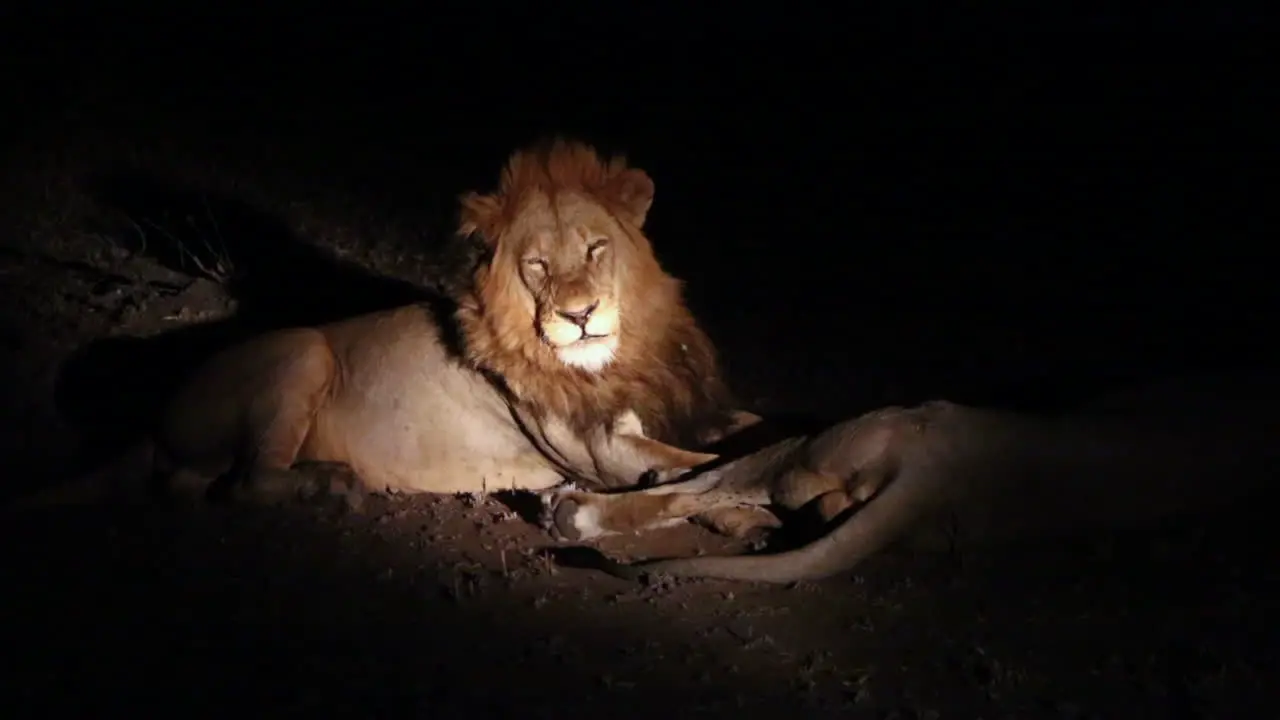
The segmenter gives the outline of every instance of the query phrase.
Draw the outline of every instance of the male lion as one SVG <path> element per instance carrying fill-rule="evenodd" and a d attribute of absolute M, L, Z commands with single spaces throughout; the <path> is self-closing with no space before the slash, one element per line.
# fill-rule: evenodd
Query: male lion
<path fill-rule="evenodd" d="M 324 490 L 344 494 L 357 490 L 450 493 L 505 489 L 544 490 L 570 479 L 600 488 L 633 485 L 649 470 L 666 476 L 716 457 L 682 448 L 714 441 L 756 417 L 732 411 L 712 344 L 683 304 L 679 281 L 663 272 L 642 229 L 655 189 L 647 174 L 618 159 L 603 161 L 588 145 L 558 141 L 511 156 L 495 193 L 461 196 L 459 237 L 479 243 L 479 256 L 452 282 L 450 304 L 443 314 L 433 303 L 400 307 L 318 327 L 269 333 L 216 355 L 174 396 L 140 454 L 153 469 L 171 477 L 171 486 L 205 493 L 215 478 L 228 478 L 232 497 L 274 501 Z"/>
<path fill-rule="evenodd" d="M 812 508 L 827 523 L 853 509 L 823 537 L 799 549 L 768 555 L 681 558 L 625 565 L 597 557 L 594 565 L 616 576 L 637 580 L 647 573 L 780 583 L 813 580 L 845 572 L 892 542 L 908 538 L 916 548 L 935 549 L 1138 525 L 1187 511 L 1233 500 L 1270 483 L 1280 472 L 1280 422 L 1271 410 L 1276 404 L 1257 397 L 1258 385 L 1247 384 L 1246 407 L 1234 409 L 1212 390 L 1199 396 L 1212 402 L 1177 405 L 1197 395 L 1184 386 L 1168 385 L 1155 394 L 1131 396 L 1137 411 L 1117 411 L 1114 404 L 1060 417 L 1042 417 L 977 408 L 937 401 L 910 408 L 890 407 L 841 422 L 814 436 L 788 439 L 688 479 L 637 491 L 609 494 L 573 492 L 556 496 L 550 509 L 556 531 L 570 539 L 583 539 L 659 526 L 715 508 L 755 508 L 775 504 L 793 510 Z"/>

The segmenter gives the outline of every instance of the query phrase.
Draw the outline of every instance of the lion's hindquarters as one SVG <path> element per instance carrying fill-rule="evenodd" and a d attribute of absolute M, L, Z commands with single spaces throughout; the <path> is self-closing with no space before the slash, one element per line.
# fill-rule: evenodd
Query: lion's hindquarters
<path fill-rule="evenodd" d="M 195 470 L 210 480 L 229 469 L 238 461 L 253 467 L 286 469 L 292 465 L 332 384 L 336 367 L 334 356 L 323 334 L 315 330 L 290 330 L 269 334 L 228 350 L 212 358 L 171 400 L 157 434 L 157 440 L 175 468 Z"/>

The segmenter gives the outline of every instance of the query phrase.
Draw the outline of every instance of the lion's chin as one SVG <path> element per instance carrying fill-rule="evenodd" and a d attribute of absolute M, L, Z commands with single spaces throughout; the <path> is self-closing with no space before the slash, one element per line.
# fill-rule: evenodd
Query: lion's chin
<path fill-rule="evenodd" d="M 615 356 L 617 345 L 616 336 L 612 335 L 605 337 L 586 338 L 555 349 L 557 356 L 567 366 L 574 367 L 591 372 L 598 372 L 610 364 Z"/>

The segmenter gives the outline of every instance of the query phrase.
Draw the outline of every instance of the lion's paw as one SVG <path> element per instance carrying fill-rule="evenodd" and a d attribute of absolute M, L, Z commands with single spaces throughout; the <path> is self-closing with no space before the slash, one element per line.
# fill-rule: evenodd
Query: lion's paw
<path fill-rule="evenodd" d="M 606 529 L 601 523 L 603 511 L 598 498 L 589 493 L 574 492 L 558 493 L 553 499 L 555 504 L 545 507 L 545 525 L 551 533 L 559 539 L 570 541 L 584 541 L 615 534 L 617 532 Z"/>
<path fill-rule="evenodd" d="M 567 494 L 580 492 L 579 488 L 572 482 L 566 482 L 553 488 L 538 492 L 537 496 L 540 506 L 538 517 L 538 524 L 544 529 L 550 531 L 554 530 L 554 521 L 555 511 L 561 499 Z"/>
<path fill-rule="evenodd" d="M 299 482 L 296 494 L 297 499 L 305 504 L 323 507 L 335 506 L 341 510 L 357 514 L 363 511 L 365 496 L 365 490 L 359 478 L 348 465 L 337 463 L 315 462 L 301 464 L 298 471 Z"/>

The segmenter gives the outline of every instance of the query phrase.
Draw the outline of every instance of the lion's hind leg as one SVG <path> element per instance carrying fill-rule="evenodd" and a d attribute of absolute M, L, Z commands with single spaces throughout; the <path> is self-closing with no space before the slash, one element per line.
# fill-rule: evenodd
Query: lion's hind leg
<path fill-rule="evenodd" d="M 196 503 L 210 499 L 262 505 L 272 505 L 298 501 L 320 504 L 336 500 L 352 511 L 361 509 L 364 497 L 363 487 L 353 470 L 347 464 L 307 461 L 286 469 L 263 467 L 247 471 L 237 468 L 221 474 L 205 472 L 194 468 L 182 467 L 165 473 L 155 481 L 155 492 L 161 497 L 187 503 Z"/>
<path fill-rule="evenodd" d="M 328 396 L 335 370 L 335 360 L 324 338 L 316 333 L 303 348 L 295 345 L 291 354 L 262 385 L 263 390 L 254 400 L 247 413 L 246 442 L 227 478 L 229 495 L 232 501 L 272 505 L 295 501 L 313 501 L 339 497 L 352 509 L 359 509 L 363 496 L 360 481 L 345 463 L 330 460 L 298 462 L 298 453 L 312 430 L 316 416 Z"/>
<path fill-rule="evenodd" d="M 363 508 L 365 493 L 361 481 L 348 464 L 332 462 L 304 462 L 287 469 L 264 467 L 258 467 L 230 486 L 232 499 L 237 502 L 264 505 L 279 505 L 297 502 L 319 505 L 336 503 L 339 507 L 358 512 Z"/>

